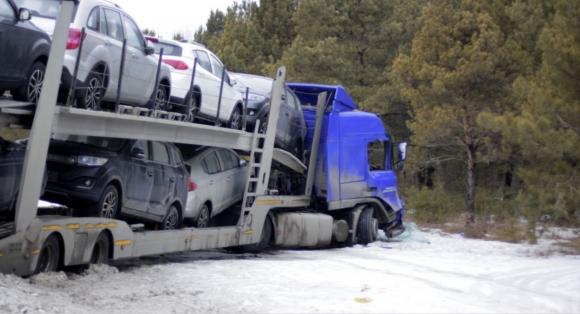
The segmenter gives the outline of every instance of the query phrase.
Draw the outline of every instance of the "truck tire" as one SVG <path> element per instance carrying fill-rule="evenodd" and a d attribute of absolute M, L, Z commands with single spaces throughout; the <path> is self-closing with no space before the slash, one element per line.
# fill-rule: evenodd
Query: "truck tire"
<path fill-rule="evenodd" d="M 111 243 L 109 237 L 106 232 L 101 232 L 98 237 L 93 247 L 90 263 L 93 264 L 109 264 L 109 259 L 110 245 Z"/>
<path fill-rule="evenodd" d="M 359 218 L 357 229 L 357 243 L 361 244 L 366 245 L 373 242 L 377 240 L 378 234 L 378 223 L 377 219 L 373 217 L 374 215 L 374 207 L 367 207 L 363 209 L 363 210 Z"/>
<path fill-rule="evenodd" d="M 60 265 L 61 248 L 60 243 L 56 235 L 52 234 L 44 242 L 41 249 L 38 257 L 37 264 L 35 269 L 34 274 L 37 274 L 45 272 L 53 272 L 57 271 Z"/>

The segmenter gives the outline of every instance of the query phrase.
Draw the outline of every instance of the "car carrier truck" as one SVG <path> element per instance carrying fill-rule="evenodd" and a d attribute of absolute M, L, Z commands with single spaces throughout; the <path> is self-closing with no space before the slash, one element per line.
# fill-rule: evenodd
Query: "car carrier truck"
<path fill-rule="evenodd" d="M 344 89 L 339 86 L 291 84 L 303 102 L 316 106 L 305 110 L 309 122 L 308 165 L 304 164 L 290 153 L 274 148 L 275 133 L 287 74 L 283 67 L 277 71 L 273 87 L 268 127 L 265 134 L 248 132 L 161 118 L 156 111 L 145 117 L 140 110 L 133 114 L 125 107 L 112 112 L 94 111 L 63 106 L 56 103 L 69 24 L 75 5 L 75 1 L 65 0 L 57 21 L 43 89 L 33 117 L 16 208 L 13 220 L 0 222 L 0 272 L 26 276 L 41 272 L 54 271 L 65 267 L 162 254 L 219 248 L 234 248 L 244 251 L 259 251 L 271 246 L 286 248 L 322 248 L 334 245 L 366 244 L 375 240 L 379 229 L 392 236 L 402 230 L 403 203 L 398 194 L 392 141 L 377 115 L 359 111 Z M 37 210 L 50 139 L 52 134 L 61 134 L 132 139 L 144 139 L 193 145 L 221 147 L 250 152 L 249 169 L 243 200 L 235 223 L 227 226 L 170 230 L 143 230 L 122 220 L 91 217 L 76 217 L 63 213 L 44 214 Z M 269 185 L 273 160 L 304 177 L 304 190 L 298 195 L 281 195 Z M 0 101 L 0 127 L 25 127 L 31 111 L 24 109 L 28 105 L 8 100 Z M 370 163 L 370 147 L 383 147 L 377 166 Z M 404 145 L 400 145 L 399 164 L 404 160 Z"/>

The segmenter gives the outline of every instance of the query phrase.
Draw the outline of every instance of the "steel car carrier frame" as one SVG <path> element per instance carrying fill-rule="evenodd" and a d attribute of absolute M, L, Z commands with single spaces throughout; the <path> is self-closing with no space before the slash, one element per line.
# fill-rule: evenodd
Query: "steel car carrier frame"
<path fill-rule="evenodd" d="M 28 142 L 14 221 L 0 226 L 8 235 L 0 238 L 0 272 L 24 276 L 65 266 L 86 265 L 94 261 L 114 260 L 195 250 L 234 247 L 250 250 L 260 250 L 270 243 L 285 247 L 321 247 L 329 245 L 333 238 L 343 241 L 353 237 L 354 230 L 343 220 L 334 222 L 332 217 L 309 210 L 325 102 L 325 95 L 319 96 L 316 131 L 308 168 L 289 153 L 274 148 L 276 128 L 271 126 L 264 134 L 247 132 L 206 125 L 112 112 L 91 111 L 56 105 L 68 29 L 76 3 L 72 0 L 63 0 L 61 10 L 56 25 L 43 89 L 35 112 Z M 177 143 L 228 148 L 250 152 L 249 171 L 238 223 L 231 226 L 207 228 L 189 228 L 157 231 L 137 230 L 124 221 L 115 219 L 74 217 L 65 215 L 38 215 L 38 205 L 45 168 L 51 134 L 64 134 L 131 139 L 143 139 Z M 303 174 L 308 169 L 304 196 L 281 196 L 267 189 L 273 160 Z M 33 113 L 25 105 L 9 100 L 0 100 L 0 125 L 20 126 L 19 119 Z M 286 75 L 285 68 L 280 68 L 277 72 L 272 92 L 271 109 L 268 120 L 268 126 L 277 125 Z"/>

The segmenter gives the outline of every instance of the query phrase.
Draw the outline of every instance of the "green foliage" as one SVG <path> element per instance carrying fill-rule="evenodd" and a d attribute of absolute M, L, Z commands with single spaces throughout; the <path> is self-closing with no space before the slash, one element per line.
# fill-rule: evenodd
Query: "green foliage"
<path fill-rule="evenodd" d="M 423 188 L 408 188 L 404 190 L 404 194 L 407 200 L 406 206 L 412 214 L 413 218 L 422 223 L 435 224 L 439 224 L 444 223 L 460 215 L 462 211 L 462 201 L 461 197 L 445 191 L 441 185 L 437 185 L 437 187 L 433 189 Z"/>

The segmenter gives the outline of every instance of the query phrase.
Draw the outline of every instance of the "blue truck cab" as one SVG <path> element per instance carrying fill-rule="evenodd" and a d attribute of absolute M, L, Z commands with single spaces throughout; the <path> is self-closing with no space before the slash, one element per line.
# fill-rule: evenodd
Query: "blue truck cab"
<path fill-rule="evenodd" d="M 396 236 L 404 230 L 402 222 L 404 210 L 404 202 L 399 194 L 397 182 L 396 169 L 400 169 L 405 158 L 406 143 L 401 143 L 398 147 L 398 157 L 395 161 L 395 146 L 392 138 L 385 128 L 382 121 L 377 115 L 357 110 L 357 106 L 344 87 L 313 84 L 293 83 L 288 85 L 301 100 L 308 130 L 305 145 L 307 151 L 312 149 L 312 142 L 315 124 L 317 98 L 320 93 L 327 92 L 327 101 L 318 155 L 314 188 L 314 194 L 319 203 L 330 213 L 358 207 L 365 208 L 372 208 L 373 216 L 387 236 Z"/>

